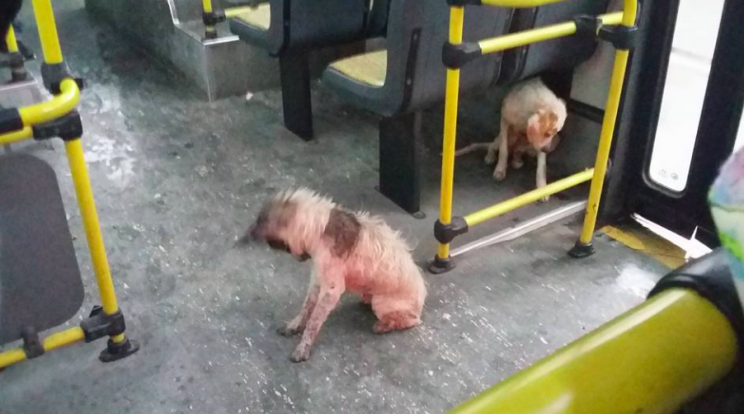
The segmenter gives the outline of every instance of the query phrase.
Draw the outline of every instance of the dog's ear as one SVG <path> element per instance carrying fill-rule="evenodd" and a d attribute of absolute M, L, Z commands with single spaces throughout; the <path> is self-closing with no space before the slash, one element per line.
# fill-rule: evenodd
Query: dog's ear
<path fill-rule="evenodd" d="M 324 233 L 324 235 L 331 240 L 332 246 L 331 250 L 334 255 L 338 257 L 348 257 L 354 249 L 358 242 L 361 225 L 356 217 L 353 213 L 337 208 L 332 208 Z"/>
<path fill-rule="evenodd" d="M 527 130 L 527 135 L 531 137 L 536 137 L 542 135 L 541 121 L 544 115 L 545 111 L 541 109 L 536 112 L 528 119 Z"/>

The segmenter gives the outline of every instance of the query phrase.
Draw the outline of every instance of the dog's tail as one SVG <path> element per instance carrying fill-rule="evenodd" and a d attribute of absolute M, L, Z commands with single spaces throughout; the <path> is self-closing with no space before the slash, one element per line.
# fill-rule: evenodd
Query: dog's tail
<path fill-rule="evenodd" d="M 455 156 L 457 157 L 471 153 L 480 150 L 487 150 L 492 143 L 487 142 L 485 143 L 473 143 L 456 151 Z"/>

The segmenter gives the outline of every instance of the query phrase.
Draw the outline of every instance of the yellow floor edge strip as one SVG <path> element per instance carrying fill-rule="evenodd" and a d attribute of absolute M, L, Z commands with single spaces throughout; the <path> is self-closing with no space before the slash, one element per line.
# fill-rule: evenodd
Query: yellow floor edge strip
<path fill-rule="evenodd" d="M 681 248 L 648 230 L 640 226 L 629 224 L 621 227 L 611 226 L 606 226 L 599 230 L 609 237 L 630 248 L 654 259 L 671 269 L 675 269 L 686 263 L 686 252 Z"/>

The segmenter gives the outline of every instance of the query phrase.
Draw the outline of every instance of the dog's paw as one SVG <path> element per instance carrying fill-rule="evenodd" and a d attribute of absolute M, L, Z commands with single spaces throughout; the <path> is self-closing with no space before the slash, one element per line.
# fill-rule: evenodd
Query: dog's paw
<path fill-rule="evenodd" d="M 301 333 L 302 329 L 298 328 L 294 328 L 287 326 L 282 326 L 276 329 L 278 334 L 286 337 L 290 337 Z"/>
<path fill-rule="evenodd" d="M 497 181 L 503 181 L 506 177 L 506 171 L 496 169 L 493 174 L 493 178 Z"/>
<path fill-rule="evenodd" d="M 310 350 L 303 347 L 297 347 L 290 357 L 290 360 L 295 363 L 303 362 L 308 360 L 310 355 Z"/>
<path fill-rule="evenodd" d="M 545 203 L 549 201 L 550 200 L 550 196 L 546 196 L 546 197 L 541 198 L 537 201 L 540 203 Z"/>
<path fill-rule="evenodd" d="M 518 160 L 516 159 L 512 161 L 512 167 L 515 169 L 521 169 L 524 165 L 524 161 L 520 159 Z"/>
<path fill-rule="evenodd" d="M 387 324 L 381 321 L 377 321 L 374 325 L 373 328 L 373 332 L 376 334 L 384 334 L 389 332 L 393 330 L 394 329 Z"/>
<path fill-rule="evenodd" d="M 488 152 L 484 160 L 485 164 L 488 165 L 493 165 L 496 161 L 496 153 L 492 152 Z"/>

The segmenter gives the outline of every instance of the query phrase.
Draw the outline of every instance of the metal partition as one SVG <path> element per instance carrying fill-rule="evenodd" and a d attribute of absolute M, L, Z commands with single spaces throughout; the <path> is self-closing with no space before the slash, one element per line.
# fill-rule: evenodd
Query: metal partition
<path fill-rule="evenodd" d="M 438 252 L 430 267 L 431 272 L 444 272 L 454 267 L 450 255 L 450 244 L 458 235 L 466 233 L 469 228 L 551 195 L 591 180 L 591 187 L 581 237 L 569 254 L 575 257 L 585 257 L 593 254 L 592 241 L 621 97 L 630 50 L 637 31 L 636 22 L 638 5 L 637 0 L 624 0 L 624 11 L 596 16 L 579 16 L 571 21 L 475 42 L 463 42 L 464 6 L 535 7 L 558 2 L 563 0 L 450 0 L 450 25 L 449 42 L 444 46 L 443 59 L 448 67 L 445 106 L 440 211 L 439 219 L 435 225 L 435 236 L 439 242 Z M 595 36 L 612 43 L 617 49 L 600 139 L 594 168 L 579 173 L 511 199 L 464 216 L 453 216 L 453 196 L 455 155 L 460 77 L 460 71 L 467 63 L 484 55 L 495 53 L 534 43 L 571 35 Z"/>
<path fill-rule="evenodd" d="M 95 311 L 78 326 L 50 335 L 42 341 L 34 334 L 24 335 L 24 347 L 0 353 L 0 368 L 28 359 L 37 357 L 46 352 L 66 345 L 84 340 L 88 342 L 105 337 L 109 337 L 108 345 L 99 358 L 105 362 L 117 360 L 132 354 L 138 350 L 138 345 L 125 336 L 124 318 L 117 301 L 99 221 L 81 142 L 82 128 L 79 114 L 75 110 L 79 102 L 80 95 L 79 82 L 68 73 L 59 42 L 51 0 L 32 0 L 33 7 L 44 56 L 43 74 L 45 83 L 54 97 L 50 100 L 34 105 L 0 110 L 0 146 L 32 138 L 43 139 L 58 137 L 63 139 L 74 185 L 102 305 L 101 311 Z"/>

